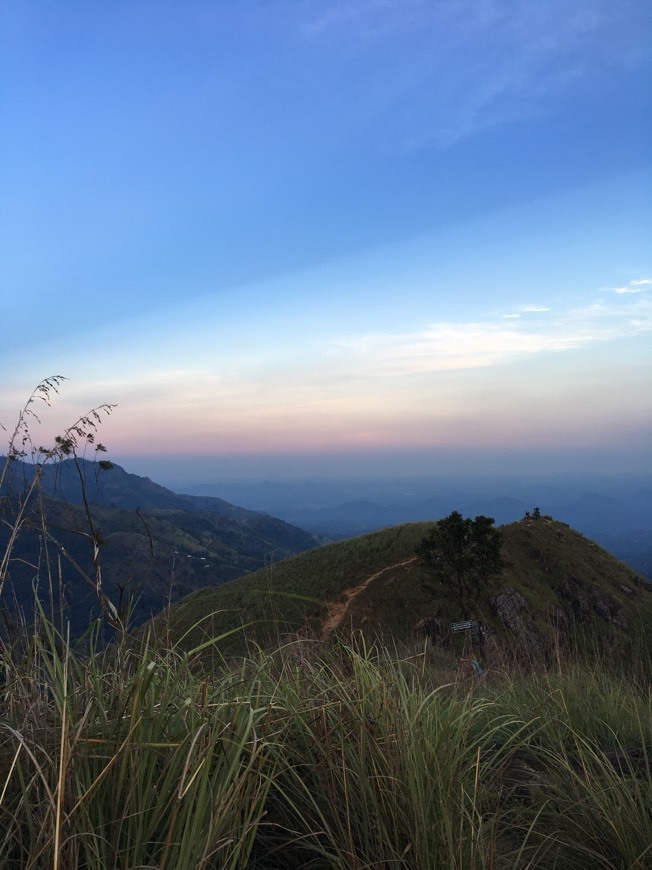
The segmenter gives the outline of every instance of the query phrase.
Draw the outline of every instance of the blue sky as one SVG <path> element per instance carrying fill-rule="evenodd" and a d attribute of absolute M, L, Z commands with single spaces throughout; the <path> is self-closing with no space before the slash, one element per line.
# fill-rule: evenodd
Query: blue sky
<path fill-rule="evenodd" d="M 165 0 L 100 3 L 5 0 L 0 6 L 0 274 L 4 328 L 0 352 L 0 421 L 9 427 L 29 390 L 44 376 L 60 372 L 70 379 L 43 425 L 49 433 L 100 401 L 118 403 L 101 436 L 127 469 L 173 483 L 175 461 L 188 480 L 305 475 L 577 470 L 650 471 L 652 326 L 652 7 L 645 1 L 390 0 L 223 2 Z"/>

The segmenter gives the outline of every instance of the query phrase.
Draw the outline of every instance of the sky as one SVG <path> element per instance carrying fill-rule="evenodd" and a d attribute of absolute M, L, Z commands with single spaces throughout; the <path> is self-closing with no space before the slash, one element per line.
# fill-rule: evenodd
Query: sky
<path fill-rule="evenodd" d="M 652 472 L 652 7 L 647 0 L 346 0 L 182 0 L 0 0 L 0 287 L 3 329 L 0 344 L 0 421 L 9 433 L 31 389 L 49 374 L 68 377 L 34 437 L 42 444 L 94 405 L 116 404 L 100 431 L 113 459 L 168 486 L 224 480 L 544 472 Z"/>

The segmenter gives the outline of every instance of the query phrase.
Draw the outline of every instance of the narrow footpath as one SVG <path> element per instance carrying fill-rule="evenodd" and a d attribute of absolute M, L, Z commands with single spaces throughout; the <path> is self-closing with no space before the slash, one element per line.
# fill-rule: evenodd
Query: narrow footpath
<path fill-rule="evenodd" d="M 372 582 L 388 572 L 408 565 L 417 561 L 417 557 L 413 556 L 407 560 L 388 566 L 364 579 L 359 585 L 346 589 L 341 593 L 345 600 L 331 603 L 329 615 L 322 628 L 321 638 L 324 640 L 341 625 L 346 616 L 351 604 Z"/>

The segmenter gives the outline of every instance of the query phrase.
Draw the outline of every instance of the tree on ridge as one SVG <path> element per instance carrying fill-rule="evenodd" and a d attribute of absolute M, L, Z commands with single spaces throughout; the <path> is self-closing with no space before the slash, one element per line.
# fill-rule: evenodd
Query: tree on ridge
<path fill-rule="evenodd" d="M 470 618 L 474 606 L 482 592 L 495 584 L 502 574 L 504 563 L 501 556 L 502 536 L 499 530 L 494 527 L 495 518 L 479 515 L 473 520 L 464 517 L 457 511 L 453 511 L 450 515 L 439 521 L 424 538 L 417 548 L 416 554 L 422 566 L 430 575 L 432 582 L 425 584 L 425 588 L 434 594 L 446 593 L 454 598 L 460 608 L 462 616 L 466 619 Z"/>

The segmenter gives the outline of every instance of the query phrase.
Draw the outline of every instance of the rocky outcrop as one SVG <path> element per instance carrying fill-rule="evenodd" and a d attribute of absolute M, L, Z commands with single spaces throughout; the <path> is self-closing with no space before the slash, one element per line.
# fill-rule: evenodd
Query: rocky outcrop
<path fill-rule="evenodd" d="M 596 585 L 588 591 L 580 587 L 578 583 L 566 580 L 559 588 L 559 595 L 568 602 L 576 619 L 581 622 L 585 621 L 592 615 L 596 615 L 603 620 L 612 623 L 624 631 L 628 631 L 629 623 L 622 606 L 617 600 L 610 596 L 605 595 Z M 622 586 L 623 591 L 628 590 L 626 594 L 632 594 L 633 590 Z"/>
<path fill-rule="evenodd" d="M 516 639 L 522 656 L 533 662 L 545 659 L 546 655 L 547 644 L 530 611 L 530 606 L 523 595 L 511 587 L 506 587 L 496 595 L 489 599 L 489 604 L 505 627 Z"/>
<path fill-rule="evenodd" d="M 525 629 L 523 614 L 528 612 L 529 608 L 527 602 L 523 596 L 511 587 L 507 587 L 495 596 L 489 599 L 489 604 L 501 620 L 505 627 L 516 634 L 522 634 Z"/>

